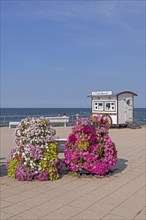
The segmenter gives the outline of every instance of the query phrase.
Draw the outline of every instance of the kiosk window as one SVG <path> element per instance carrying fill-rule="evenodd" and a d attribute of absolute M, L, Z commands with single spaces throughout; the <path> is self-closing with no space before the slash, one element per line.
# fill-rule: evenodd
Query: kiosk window
<path fill-rule="evenodd" d="M 115 102 L 106 102 L 105 105 L 105 111 L 115 111 Z"/>
<path fill-rule="evenodd" d="M 103 110 L 103 102 L 95 102 L 94 105 L 94 110 Z"/>

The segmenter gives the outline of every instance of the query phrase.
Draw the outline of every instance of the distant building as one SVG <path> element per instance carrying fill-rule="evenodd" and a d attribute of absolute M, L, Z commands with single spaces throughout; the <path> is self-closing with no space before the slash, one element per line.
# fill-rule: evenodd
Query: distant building
<path fill-rule="evenodd" d="M 101 115 L 104 117 L 108 118 L 110 124 L 121 125 L 131 123 L 135 122 L 134 121 L 134 96 L 137 96 L 137 94 L 133 92 L 129 91 L 125 91 L 117 93 L 113 93 L 112 91 L 98 91 L 96 92 L 92 92 L 92 94 L 87 96 L 90 97 L 91 97 L 92 115 Z"/>

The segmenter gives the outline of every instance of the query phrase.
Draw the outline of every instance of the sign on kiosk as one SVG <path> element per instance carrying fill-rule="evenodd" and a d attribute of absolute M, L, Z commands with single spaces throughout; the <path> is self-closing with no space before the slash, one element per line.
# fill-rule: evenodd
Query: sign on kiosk
<path fill-rule="evenodd" d="M 92 92 L 92 95 L 112 95 L 112 91 L 98 91 L 96 92 Z"/>

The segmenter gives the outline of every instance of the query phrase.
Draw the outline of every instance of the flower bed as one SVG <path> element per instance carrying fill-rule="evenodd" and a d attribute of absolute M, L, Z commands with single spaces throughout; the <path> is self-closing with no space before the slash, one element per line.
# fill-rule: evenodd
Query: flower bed
<path fill-rule="evenodd" d="M 51 130 L 49 121 L 43 117 L 38 118 L 29 118 L 22 120 L 15 130 L 15 138 L 16 148 L 11 151 L 9 158 L 7 162 L 8 176 L 15 178 L 19 180 L 30 180 L 34 179 L 43 180 L 54 180 L 59 178 L 59 171 L 61 167 L 61 161 L 58 157 L 58 146 L 54 139 L 56 131 L 52 129 Z"/>
<path fill-rule="evenodd" d="M 117 151 L 115 145 L 111 139 L 110 138 L 108 134 L 109 125 L 107 120 L 103 119 L 102 117 L 92 116 L 93 117 L 79 119 L 77 120 L 75 125 L 72 129 L 72 133 L 69 136 L 66 143 L 65 148 L 65 163 L 68 168 L 72 171 L 78 172 L 82 173 L 82 172 L 100 175 L 106 175 L 109 171 L 111 167 L 112 166 L 116 164 L 117 158 Z"/>

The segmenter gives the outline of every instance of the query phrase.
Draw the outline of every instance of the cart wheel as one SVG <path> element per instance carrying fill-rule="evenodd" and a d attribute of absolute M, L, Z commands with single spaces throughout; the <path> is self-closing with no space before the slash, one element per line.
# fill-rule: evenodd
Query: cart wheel
<path fill-rule="evenodd" d="M 107 119 L 110 127 L 112 124 L 112 119 L 110 115 L 108 114 L 103 114 L 102 117 L 103 119 Z"/>

